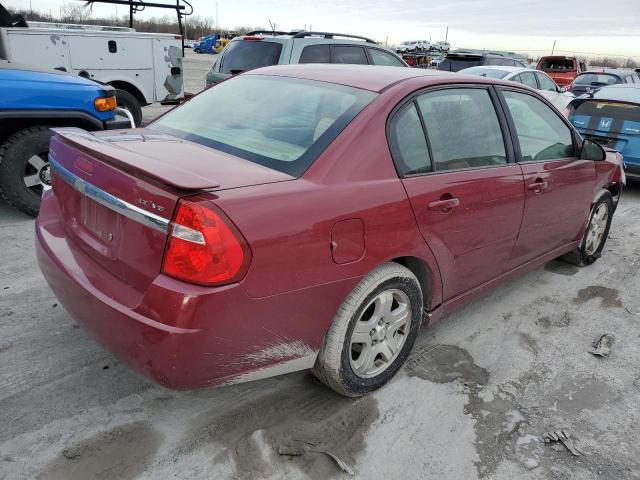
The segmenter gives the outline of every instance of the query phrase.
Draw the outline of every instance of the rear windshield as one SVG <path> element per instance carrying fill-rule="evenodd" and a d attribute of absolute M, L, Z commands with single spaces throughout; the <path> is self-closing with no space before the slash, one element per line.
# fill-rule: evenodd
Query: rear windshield
<path fill-rule="evenodd" d="M 542 70 L 548 72 L 562 72 L 571 71 L 575 70 L 574 61 L 573 59 L 544 59 L 539 67 Z"/>
<path fill-rule="evenodd" d="M 615 120 L 628 120 L 636 122 L 640 122 L 640 106 L 623 103 L 607 101 L 588 100 L 580 103 L 574 107 L 573 115 L 581 115 L 595 117 L 609 117 Z"/>
<path fill-rule="evenodd" d="M 353 118 L 377 95 L 373 92 L 324 82 L 257 75 L 246 75 L 233 78 L 207 90 L 159 119 L 151 128 L 244 158 L 248 160 L 294 176 L 300 176 Z"/>
<path fill-rule="evenodd" d="M 282 44 L 277 42 L 261 41 L 248 41 L 237 40 L 229 43 L 221 57 L 220 62 L 220 73 L 234 74 L 261 67 L 278 64 L 282 48 Z"/>
<path fill-rule="evenodd" d="M 459 73 L 464 74 L 468 74 L 481 76 L 485 77 L 501 79 L 508 75 L 509 72 L 504 70 L 494 69 L 479 67 L 472 67 L 459 72 Z"/>
<path fill-rule="evenodd" d="M 601 86 L 614 84 L 621 82 L 616 76 L 612 75 L 599 73 L 598 74 L 592 73 L 582 74 L 576 77 L 573 85 L 582 85 Z"/>
<path fill-rule="evenodd" d="M 463 69 L 475 66 L 482 65 L 483 61 L 482 57 L 447 57 L 438 64 L 438 69 L 447 71 L 456 72 Z"/>

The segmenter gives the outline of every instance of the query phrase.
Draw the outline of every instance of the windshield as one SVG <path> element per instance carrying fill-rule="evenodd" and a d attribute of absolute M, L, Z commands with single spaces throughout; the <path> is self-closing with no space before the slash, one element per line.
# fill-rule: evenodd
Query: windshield
<path fill-rule="evenodd" d="M 234 74 L 261 67 L 278 64 L 282 47 L 281 43 L 265 41 L 253 41 L 249 40 L 243 41 L 238 40 L 230 43 L 224 51 L 220 59 L 220 73 Z"/>
<path fill-rule="evenodd" d="M 257 75 L 244 75 L 221 83 L 197 96 L 159 119 L 150 128 L 220 150 L 294 176 L 300 176 L 358 113 L 377 95 L 373 92 L 324 82 Z"/>
<path fill-rule="evenodd" d="M 591 73 L 579 75 L 574 82 L 575 85 L 588 85 L 599 86 L 615 84 L 619 82 L 618 78 L 613 75 L 598 73 L 600 74 Z"/>
<path fill-rule="evenodd" d="M 499 79 L 503 78 L 508 75 L 509 72 L 504 70 L 494 69 L 479 67 L 474 67 L 470 68 L 467 68 L 463 70 L 459 71 L 459 73 L 466 74 L 475 75 Z"/>

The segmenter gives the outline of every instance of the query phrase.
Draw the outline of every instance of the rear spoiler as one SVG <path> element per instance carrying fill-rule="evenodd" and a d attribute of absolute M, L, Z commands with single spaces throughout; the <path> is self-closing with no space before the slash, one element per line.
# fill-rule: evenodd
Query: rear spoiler
<path fill-rule="evenodd" d="M 220 185 L 208 179 L 197 174 L 181 168 L 168 165 L 164 162 L 161 166 L 156 159 L 133 152 L 112 143 L 109 139 L 124 141 L 128 139 L 141 141 L 154 135 L 167 136 L 161 133 L 153 134 L 146 134 L 133 131 L 127 131 L 108 137 L 98 137 L 91 133 L 77 127 L 51 128 L 55 135 L 52 139 L 52 147 L 57 140 L 70 144 L 79 151 L 134 175 L 138 177 L 142 176 L 181 190 L 198 190 L 221 187 Z M 162 171 L 164 175 L 159 175 L 157 171 Z"/>

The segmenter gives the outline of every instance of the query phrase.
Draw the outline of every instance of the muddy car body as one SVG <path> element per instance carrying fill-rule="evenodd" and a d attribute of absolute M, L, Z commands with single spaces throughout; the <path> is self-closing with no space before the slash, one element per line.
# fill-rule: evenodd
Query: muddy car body
<path fill-rule="evenodd" d="M 252 70 L 204 92 L 144 129 L 93 135 L 78 129 L 59 130 L 52 142 L 53 189 L 45 195 L 36 228 L 38 261 L 47 281 L 67 310 L 120 358 L 167 387 L 186 389 L 243 381 L 312 367 L 320 379 L 340 393 L 354 396 L 371 392 L 389 380 L 404 362 L 423 321 L 433 321 L 499 283 L 561 255 L 571 254 L 577 262 L 590 263 L 600 254 L 617 197 L 624 181 L 619 156 L 582 139 L 545 99 L 526 87 L 491 79 L 394 67 L 291 65 Z M 515 132 L 525 115 L 537 115 L 549 142 L 531 142 Z M 210 121 L 206 118 L 227 115 L 224 128 Z M 607 217 L 605 223 L 592 221 L 594 208 Z"/>

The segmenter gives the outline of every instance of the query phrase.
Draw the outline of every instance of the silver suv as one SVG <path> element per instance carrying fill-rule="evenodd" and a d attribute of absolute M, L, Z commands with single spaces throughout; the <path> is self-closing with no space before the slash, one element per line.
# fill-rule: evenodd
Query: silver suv
<path fill-rule="evenodd" d="M 233 39 L 220 54 L 206 76 L 206 85 L 209 87 L 233 75 L 249 70 L 265 66 L 280 64 L 319 63 L 350 64 L 379 65 L 405 67 L 409 66 L 391 50 L 378 45 L 374 40 L 354 35 L 322 32 L 292 32 L 254 31 Z"/>

